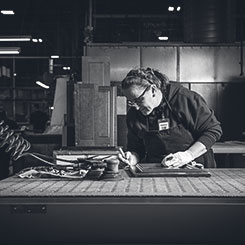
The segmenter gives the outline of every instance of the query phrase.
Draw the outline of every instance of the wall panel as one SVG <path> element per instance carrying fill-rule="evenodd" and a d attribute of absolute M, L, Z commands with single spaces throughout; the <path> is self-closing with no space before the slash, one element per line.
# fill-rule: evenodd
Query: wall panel
<path fill-rule="evenodd" d="M 214 53 L 214 49 L 209 47 L 205 48 L 195 47 L 181 47 L 180 50 L 180 81 L 197 82 L 205 82 L 210 81 L 210 82 L 214 81 L 214 59 L 213 61 Z"/>
<path fill-rule="evenodd" d="M 141 50 L 141 63 L 142 67 L 151 67 L 157 69 L 162 72 L 166 74 L 169 78 L 171 80 L 176 81 L 177 79 L 177 47 L 142 47 Z"/>
<path fill-rule="evenodd" d="M 241 73 L 240 60 L 240 48 L 239 44 L 235 45 L 215 45 L 211 46 L 203 45 L 184 45 L 179 44 L 173 45 L 144 45 L 135 43 L 137 44 L 118 44 L 114 45 L 106 44 L 93 44 L 86 47 L 88 57 L 89 56 L 109 56 L 111 63 L 111 81 L 121 81 L 129 70 L 133 68 L 142 66 L 144 67 L 148 66 L 153 67 L 167 74 L 171 80 L 183 82 L 227 82 L 241 80 L 240 73 Z M 245 70 L 245 64 L 243 64 L 243 70 Z M 244 50 L 243 57 L 245 54 Z"/>
<path fill-rule="evenodd" d="M 239 63 L 240 61 L 240 48 L 236 46 L 226 47 L 189 47 L 180 47 L 180 81 L 197 82 L 227 82 L 235 80 L 240 77 L 240 72 L 241 68 Z"/>
<path fill-rule="evenodd" d="M 90 56 L 106 56 L 110 57 L 110 73 L 111 81 L 120 81 L 125 77 L 129 70 L 136 67 L 140 67 L 140 48 L 138 47 L 116 46 L 102 46 L 100 47 L 88 47 L 87 50 L 87 55 Z"/>
<path fill-rule="evenodd" d="M 228 81 L 226 82 L 237 80 L 238 76 L 239 76 L 241 71 L 240 62 L 240 47 L 219 47 L 221 48 L 216 48 L 216 50 L 214 60 L 215 69 L 217 78 L 215 79 L 218 81 Z M 245 69 L 245 64 L 243 64 L 243 69 Z"/>

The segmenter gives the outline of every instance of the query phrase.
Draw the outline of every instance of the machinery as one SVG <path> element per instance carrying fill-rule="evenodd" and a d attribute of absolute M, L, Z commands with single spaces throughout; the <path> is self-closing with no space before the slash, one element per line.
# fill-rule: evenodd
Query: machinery
<path fill-rule="evenodd" d="M 45 163 L 45 166 L 31 167 L 23 170 L 17 175 L 22 178 L 49 177 L 57 177 L 73 179 L 79 179 L 84 178 L 87 174 L 87 177 L 111 179 L 116 179 L 120 178 L 118 169 L 119 161 L 116 156 L 108 155 L 102 158 L 95 155 L 85 155 L 75 160 L 66 160 L 59 158 L 54 158 L 41 154 L 28 152 L 31 146 L 31 144 L 18 133 L 13 130 L 9 129 L 9 125 L 4 125 L 4 121 L 0 121 L 0 138 L 1 140 L 0 147 L 6 146 L 6 152 L 11 152 L 11 156 L 12 160 L 17 160 L 22 157 L 27 156 L 31 156 L 39 160 L 43 163 Z M 62 164 L 52 163 L 50 160 L 56 160 L 66 162 Z"/>

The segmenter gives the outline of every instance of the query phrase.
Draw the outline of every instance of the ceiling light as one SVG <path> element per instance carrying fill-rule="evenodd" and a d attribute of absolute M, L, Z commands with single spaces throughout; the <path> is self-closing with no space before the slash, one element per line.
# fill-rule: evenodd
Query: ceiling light
<path fill-rule="evenodd" d="M 180 11 L 181 9 L 181 7 L 179 5 L 177 8 L 177 11 Z"/>
<path fill-rule="evenodd" d="M 19 54 L 21 50 L 20 47 L 0 47 L 0 54 Z"/>
<path fill-rule="evenodd" d="M 14 15 L 15 14 L 13 10 L 1 10 L 1 13 L 4 15 Z"/>
<path fill-rule="evenodd" d="M 31 36 L 0 36 L 0 41 L 3 41 L 1 42 L 6 41 L 29 41 L 31 40 Z"/>
<path fill-rule="evenodd" d="M 59 55 L 51 55 L 51 58 L 56 59 L 54 58 L 59 58 Z"/>
<path fill-rule="evenodd" d="M 40 38 L 36 39 L 38 38 L 34 38 L 33 37 L 32 42 L 38 43 L 36 42 L 40 42 L 40 43 L 44 41 Z"/>
<path fill-rule="evenodd" d="M 63 69 L 64 70 L 70 70 L 70 69 L 69 65 L 68 67 L 64 66 Z"/>
<path fill-rule="evenodd" d="M 174 12 L 174 7 L 173 6 L 169 6 L 168 9 L 168 11 L 172 12 L 173 10 Z"/>
<path fill-rule="evenodd" d="M 159 36 L 158 39 L 162 41 L 167 41 L 168 39 L 168 37 L 166 36 Z"/>
<path fill-rule="evenodd" d="M 39 81 L 36 81 L 36 84 L 46 89 L 49 89 L 49 86 Z"/>

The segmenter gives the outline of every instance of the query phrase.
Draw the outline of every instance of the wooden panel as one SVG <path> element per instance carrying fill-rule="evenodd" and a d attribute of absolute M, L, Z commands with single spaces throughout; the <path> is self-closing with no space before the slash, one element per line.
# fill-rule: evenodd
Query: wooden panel
<path fill-rule="evenodd" d="M 91 57 L 89 56 L 85 56 L 87 57 L 82 57 L 82 80 L 84 83 L 95 84 L 102 86 L 109 86 L 110 84 L 110 59 L 109 57 L 99 56 L 95 56 Z"/>
<path fill-rule="evenodd" d="M 76 145 L 79 146 L 91 146 L 95 144 L 94 121 L 94 114 L 95 100 L 94 102 L 95 94 L 95 86 L 92 84 L 86 84 L 78 83 L 76 84 L 75 85 L 74 95 L 75 107 L 75 135 Z"/>
<path fill-rule="evenodd" d="M 117 137 L 116 136 L 116 117 L 116 87 L 103 86 L 103 87 L 100 86 L 96 92 L 97 93 L 96 97 L 95 114 L 96 119 L 95 120 L 96 123 L 95 128 L 96 141 L 95 144 L 97 146 L 115 146 Z"/>
<path fill-rule="evenodd" d="M 97 86 L 94 84 L 86 84 L 78 83 L 75 87 L 75 126 L 76 142 L 76 146 L 117 146 L 116 127 L 116 87 L 104 86 Z"/>

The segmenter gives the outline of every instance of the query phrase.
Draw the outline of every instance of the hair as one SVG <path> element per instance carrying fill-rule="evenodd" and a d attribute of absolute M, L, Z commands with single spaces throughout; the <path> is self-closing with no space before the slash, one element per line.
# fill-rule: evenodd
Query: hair
<path fill-rule="evenodd" d="M 129 88 L 132 86 L 136 86 L 145 88 L 151 84 L 155 84 L 157 88 L 158 88 L 164 91 L 166 90 L 166 86 L 169 82 L 169 78 L 164 74 L 154 69 L 148 67 L 146 68 L 142 68 L 134 69 L 130 70 L 128 74 L 126 76 L 122 81 L 122 89 L 124 90 Z"/>

